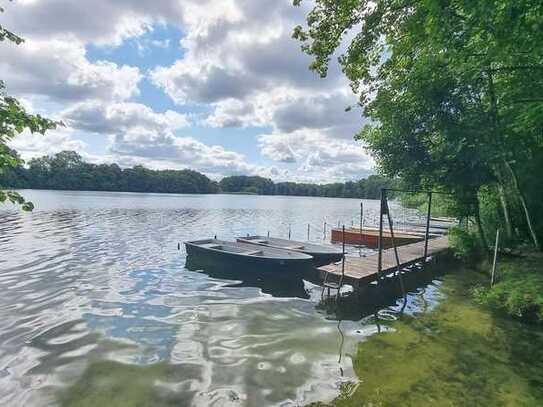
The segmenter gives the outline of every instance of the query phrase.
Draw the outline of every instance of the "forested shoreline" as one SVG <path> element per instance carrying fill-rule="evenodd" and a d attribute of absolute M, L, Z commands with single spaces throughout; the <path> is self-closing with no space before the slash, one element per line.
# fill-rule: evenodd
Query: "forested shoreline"
<path fill-rule="evenodd" d="M 14 168 L 9 168 L 0 174 L 0 186 L 15 189 L 87 190 L 100 191 L 213 194 L 218 193 L 241 193 L 248 194 L 337 197 L 377 199 L 382 188 L 391 186 L 392 182 L 380 176 L 374 175 L 362 180 L 343 183 L 315 184 L 287 182 L 274 183 L 271 179 L 255 176 L 232 176 L 223 178 L 220 182 L 212 180 L 203 174 L 192 170 L 153 170 L 140 165 L 129 168 L 122 168 L 116 164 L 94 164 L 86 162 L 75 151 L 63 151 L 51 157 L 45 156 L 30 160 L 27 166 L 19 165 Z"/>

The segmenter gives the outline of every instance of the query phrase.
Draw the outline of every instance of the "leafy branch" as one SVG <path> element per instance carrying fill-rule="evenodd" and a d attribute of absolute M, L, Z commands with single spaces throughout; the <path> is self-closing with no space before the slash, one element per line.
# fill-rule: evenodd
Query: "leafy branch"
<path fill-rule="evenodd" d="M 36 133 L 45 134 L 46 131 L 55 128 L 62 123 L 51 120 L 38 115 L 29 114 L 17 99 L 8 95 L 6 89 L 5 83 L 0 78 L 0 175 L 4 172 L 6 168 L 14 168 L 19 165 L 23 165 L 23 160 L 18 157 L 13 151 L 7 147 L 7 143 L 24 131 L 28 130 L 32 133 Z M 2 190 L 0 185 L 0 203 L 10 202 L 21 206 L 24 211 L 32 211 L 34 206 L 31 202 L 27 202 L 18 192 Z M 0 41 L 7 41 L 19 45 L 24 42 L 24 39 L 0 25 Z M 0 6 L 0 12 L 5 11 Z"/>

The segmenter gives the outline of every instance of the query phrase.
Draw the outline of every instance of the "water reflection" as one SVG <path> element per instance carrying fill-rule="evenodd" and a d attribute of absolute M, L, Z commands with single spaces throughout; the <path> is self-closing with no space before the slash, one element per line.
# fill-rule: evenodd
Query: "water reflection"
<path fill-rule="evenodd" d="M 311 298 L 304 284 L 303 276 L 309 276 L 312 271 L 295 272 L 295 270 L 291 273 L 275 273 L 272 271 L 261 271 L 250 268 L 236 267 L 227 264 L 221 265 L 206 262 L 196 257 L 188 256 L 186 260 L 186 269 L 193 271 L 202 272 L 213 278 L 219 279 L 236 280 L 226 285 L 229 287 L 253 287 L 261 289 L 263 293 L 269 294 L 275 297 L 296 297 L 306 299 Z"/>
<path fill-rule="evenodd" d="M 375 308 L 396 306 L 394 297 L 370 305 L 370 296 L 342 297 L 337 305 L 320 304 L 320 289 L 312 284 L 310 274 L 287 280 L 257 276 L 249 271 L 213 269 L 196 265 L 177 249 L 178 242 L 213 236 L 229 239 L 249 233 L 284 237 L 292 224 L 292 239 L 304 240 L 310 223 L 313 241 L 323 241 L 319 225 L 356 218 L 359 201 L 322 198 L 217 196 L 188 196 L 116 193 L 29 191 L 25 196 L 37 203 L 37 210 L 29 214 L 9 210 L 0 212 L 0 310 L 0 405 L 135 405 L 139 404 L 218 405 L 296 405 L 335 398 L 341 386 L 356 381 L 350 358 L 359 339 L 376 332 L 375 321 L 368 317 Z M 420 295 L 410 294 L 406 312 L 417 312 Z M 378 202 L 366 202 L 367 212 L 378 210 Z"/>

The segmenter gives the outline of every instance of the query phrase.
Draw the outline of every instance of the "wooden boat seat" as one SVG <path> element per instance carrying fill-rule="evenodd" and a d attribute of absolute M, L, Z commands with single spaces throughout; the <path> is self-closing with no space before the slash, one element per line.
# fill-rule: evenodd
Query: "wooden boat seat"
<path fill-rule="evenodd" d="M 200 247 L 202 247 L 212 249 L 218 249 L 222 247 L 220 244 L 212 243 L 208 243 L 206 244 L 201 244 Z"/>
<path fill-rule="evenodd" d="M 263 254 L 262 250 L 254 250 L 256 251 L 243 252 L 244 255 L 259 255 Z"/>

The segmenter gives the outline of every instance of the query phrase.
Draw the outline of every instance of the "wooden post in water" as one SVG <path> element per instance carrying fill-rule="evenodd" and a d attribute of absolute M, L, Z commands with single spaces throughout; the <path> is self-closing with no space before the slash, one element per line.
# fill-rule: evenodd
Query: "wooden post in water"
<path fill-rule="evenodd" d="M 288 237 L 289 241 L 291 238 L 291 226 L 289 223 Z"/>
<path fill-rule="evenodd" d="M 324 221 L 323 230 L 323 241 L 327 240 L 326 239 L 326 229 L 327 225 L 326 221 Z"/>
<path fill-rule="evenodd" d="M 426 227 L 425 236 L 424 257 L 424 262 L 428 261 L 427 260 L 428 246 L 429 235 L 429 231 L 431 215 L 431 214 L 432 193 L 433 192 L 428 192 L 428 203 L 427 214 Z"/>
<path fill-rule="evenodd" d="M 270 232 L 268 229 L 267 235 L 268 239 L 270 236 Z"/>
<path fill-rule="evenodd" d="M 307 241 L 311 240 L 310 239 L 310 225 L 308 222 L 307 229 Z"/>
<path fill-rule="evenodd" d="M 500 230 L 498 229 L 497 228 L 496 235 L 493 263 L 491 275 L 491 281 L 490 286 L 492 287 L 494 283 L 495 279 L 495 272 L 496 268 L 497 256 L 499 241 Z"/>

